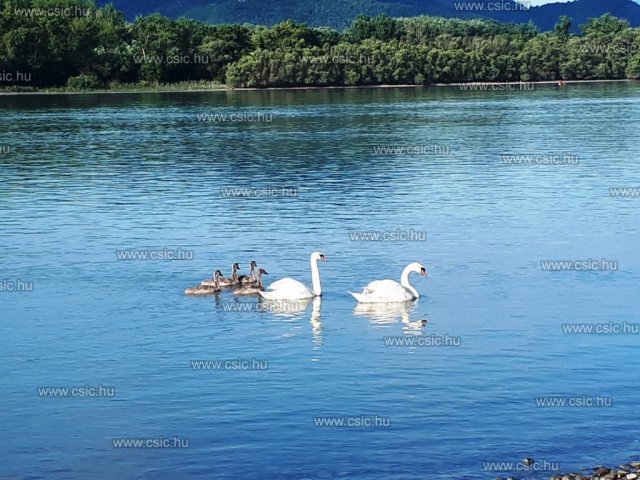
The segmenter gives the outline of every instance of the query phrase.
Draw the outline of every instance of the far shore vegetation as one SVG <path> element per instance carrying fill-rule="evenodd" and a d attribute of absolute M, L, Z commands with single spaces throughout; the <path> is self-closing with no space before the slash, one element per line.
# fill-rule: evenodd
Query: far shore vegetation
<path fill-rule="evenodd" d="M 289 20 L 270 27 L 251 25 L 211 25 L 185 18 L 174 20 L 157 14 L 139 17 L 132 23 L 111 5 L 99 8 L 90 0 L 5 0 L 0 3 L 0 92 L 142 91 L 202 90 L 232 88 L 265 88 L 443 84 L 477 82 L 520 82 L 640 79 L 640 28 L 630 28 L 628 22 L 607 14 L 580 26 L 580 34 L 571 34 L 572 19 L 561 16 L 552 32 L 541 32 L 532 24 L 504 24 L 491 20 L 464 20 L 435 17 L 391 18 L 383 14 L 372 18 L 360 15 L 346 31 L 339 32 L 329 28 L 312 28 Z"/>

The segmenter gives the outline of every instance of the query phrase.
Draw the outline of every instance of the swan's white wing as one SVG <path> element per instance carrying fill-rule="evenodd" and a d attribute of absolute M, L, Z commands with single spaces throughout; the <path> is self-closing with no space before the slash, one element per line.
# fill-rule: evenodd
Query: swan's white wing
<path fill-rule="evenodd" d="M 269 290 L 264 292 L 259 292 L 265 299 L 300 299 L 312 297 L 312 293 L 305 285 L 298 281 L 290 278 L 285 278 L 272 283 L 269 287 Z"/>
<path fill-rule="evenodd" d="M 369 283 L 360 294 L 351 293 L 359 302 L 368 303 L 401 302 L 414 300 L 413 294 L 396 281 L 390 280 L 380 280 Z"/>
<path fill-rule="evenodd" d="M 367 303 L 368 302 L 367 297 L 364 293 L 358 293 L 350 292 L 349 290 L 348 294 L 349 293 L 359 302 L 363 303 Z"/>
<path fill-rule="evenodd" d="M 271 290 L 290 289 L 297 289 L 306 288 L 302 283 L 294 279 L 290 278 L 284 278 L 270 284 L 268 288 Z"/>
<path fill-rule="evenodd" d="M 400 288 L 404 288 L 397 282 L 393 280 L 385 279 L 387 280 L 379 280 L 370 282 L 364 290 L 368 292 L 381 292 L 395 289 Z"/>

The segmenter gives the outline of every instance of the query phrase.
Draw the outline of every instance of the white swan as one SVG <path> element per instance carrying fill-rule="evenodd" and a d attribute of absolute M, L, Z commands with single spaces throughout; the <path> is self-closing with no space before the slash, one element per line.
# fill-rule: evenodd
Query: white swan
<path fill-rule="evenodd" d="M 392 280 L 380 280 L 371 282 L 365 287 L 361 293 L 348 292 L 359 302 L 364 303 L 389 303 L 413 301 L 419 298 L 419 293 L 409 282 L 409 273 L 414 272 L 419 273 L 423 276 L 427 276 L 426 268 L 417 261 L 406 266 L 402 273 L 400 283 Z"/>
<path fill-rule="evenodd" d="M 320 260 L 324 261 L 328 260 L 321 252 L 313 252 L 310 257 L 310 261 L 312 281 L 312 290 L 300 282 L 290 278 L 284 278 L 273 283 L 269 286 L 269 290 L 259 292 L 262 297 L 268 300 L 295 300 L 306 299 L 322 295 L 322 291 L 319 270 L 317 262 Z"/>

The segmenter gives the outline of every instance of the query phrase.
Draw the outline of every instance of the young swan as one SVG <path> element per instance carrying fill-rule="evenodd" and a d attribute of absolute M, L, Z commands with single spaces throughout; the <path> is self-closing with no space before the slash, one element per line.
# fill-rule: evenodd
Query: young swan
<path fill-rule="evenodd" d="M 267 271 L 261 268 L 257 272 L 257 283 L 253 285 L 246 285 L 237 289 L 233 291 L 234 295 L 251 295 L 258 294 L 264 290 L 262 279 L 262 275 L 268 275 Z"/>
<path fill-rule="evenodd" d="M 249 275 L 239 275 L 238 280 L 240 285 L 255 285 L 258 280 L 256 273 L 256 269 L 257 265 L 256 261 L 251 261 L 250 266 L 250 270 Z"/>
<path fill-rule="evenodd" d="M 185 293 L 186 295 L 195 296 L 200 296 L 211 295 L 221 291 L 221 288 L 219 284 L 219 280 L 222 274 L 218 269 L 214 273 L 214 281 L 213 285 L 199 285 L 195 287 L 186 288 Z"/>
<path fill-rule="evenodd" d="M 240 268 L 238 263 L 234 263 L 232 266 L 232 274 L 230 278 L 226 278 L 222 276 L 218 279 L 218 287 L 227 287 L 234 286 L 239 284 L 238 276 L 237 272 Z M 201 286 L 215 286 L 215 271 L 214 274 L 214 278 L 205 280 L 201 282 Z"/>

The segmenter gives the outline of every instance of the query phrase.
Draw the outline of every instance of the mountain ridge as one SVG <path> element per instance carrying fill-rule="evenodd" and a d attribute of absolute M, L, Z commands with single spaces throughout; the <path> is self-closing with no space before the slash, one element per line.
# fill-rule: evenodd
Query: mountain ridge
<path fill-rule="evenodd" d="M 450 18 L 488 18 L 511 23 L 525 23 L 532 21 L 541 31 L 551 30 L 561 15 L 572 17 L 574 30 L 589 19 L 608 13 L 629 21 L 632 26 L 640 26 L 640 5 L 632 0 L 608 0 L 605 6 L 600 0 L 576 0 L 564 3 L 552 3 L 527 9 L 513 0 L 398 0 L 394 1 L 368 0 L 273 0 L 266 9 L 263 0 L 197 0 L 190 2 L 183 0 L 118 0 L 104 1 L 100 4 L 112 3 L 131 20 L 138 15 L 145 15 L 156 12 L 172 18 L 183 16 L 215 24 L 226 23 L 247 23 L 269 25 L 288 19 L 314 26 L 326 26 L 342 30 L 360 13 L 372 16 L 383 13 L 396 17 L 406 17 L 424 15 L 432 15 Z"/>

